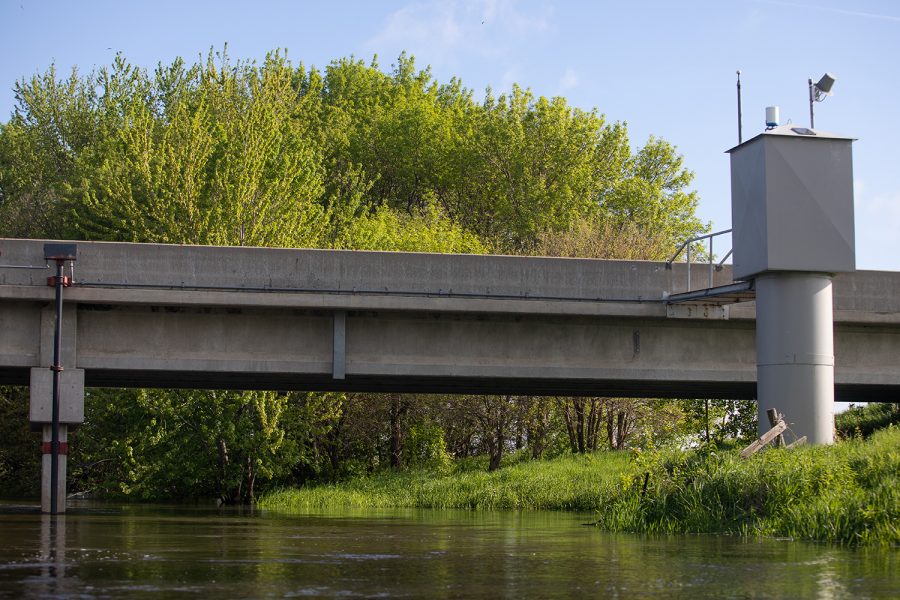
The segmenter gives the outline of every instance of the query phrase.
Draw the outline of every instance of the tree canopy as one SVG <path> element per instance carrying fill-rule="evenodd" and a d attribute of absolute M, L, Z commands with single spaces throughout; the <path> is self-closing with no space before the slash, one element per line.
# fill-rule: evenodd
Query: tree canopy
<path fill-rule="evenodd" d="M 0 131 L 0 231 L 2 235 L 200 244 L 423 250 L 427 251 L 533 253 L 546 234 L 568 231 L 577 221 L 601 232 L 630 228 L 671 245 L 705 228 L 695 215 L 697 195 L 688 188 L 693 177 L 672 145 L 656 137 L 632 151 L 625 123 L 608 123 L 600 113 L 571 107 L 563 97 L 545 98 L 517 86 L 496 97 L 489 89 L 481 102 L 456 78 L 442 85 L 403 53 L 388 73 L 354 58 L 337 59 L 321 71 L 293 65 L 283 52 L 272 52 L 260 63 L 231 60 L 224 50 L 190 66 L 180 59 L 147 72 L 119 56 L 109 65 L 82 76 L 77 70 L 61 79 L 54 68 L 16 84 L 16 109 Z"/>

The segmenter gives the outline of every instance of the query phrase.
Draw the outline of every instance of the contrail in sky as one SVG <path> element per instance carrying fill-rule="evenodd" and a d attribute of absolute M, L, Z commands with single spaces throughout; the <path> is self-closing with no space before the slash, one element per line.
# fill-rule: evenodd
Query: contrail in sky
<path fill-rule="evenodd" d="M 812 5 L 782 0 L 750 0 L 758 3 L 816 10 L 825 11 L 847 15 L 896 22 L 900 22 L 900 16 L 887 15 L 858 11 L 822 6 Z"/>

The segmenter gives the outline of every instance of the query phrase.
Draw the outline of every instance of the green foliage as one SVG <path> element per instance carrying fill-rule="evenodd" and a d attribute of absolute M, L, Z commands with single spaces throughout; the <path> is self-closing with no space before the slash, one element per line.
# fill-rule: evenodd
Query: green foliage
<path fill-rule="evenodd" d="M 446 475 L 436 474 L 432 469 L 422 468 L 396 472 L 384 472 L 338 484 L 331 484 L 272 492 L 261 498 L 259 504 L 262 508 L 295 512 L 319 508 L 354 507 L 397 507 L 491 509 L 526 509 L 595 510 L 608 501 L 605 491 L 627 466 L 628 456 L 621 453 L 597 453 L 560 458 L 549 461 L 525 461 L 490 472 L 485 470 L 486 464 L 474 470 L 467 460 Z"/>
<path fill-rule="evenodd" d="M 622 476 L 620 492 L 614 495 L 611 503 L 600 511 L 599 526 L 614 531 L 637 531 L 655 533 L 722 533 L 790 537 L 854 545 L 900 545 L 900 494 L 896 492 L 900 477 L 900 430 L 892 428 L 873 435 L 870 442 L 855 440 L 828 447 L 803 447 L 793 450 L 771 449 L 744 460 L 739 459 L 736 452 L 724 452 L 711 447 L 691 452 L 652 453 L 638 456 L 632 468 Z M 648 472 L 648 486 L 644 494 L 643 482 Z"/>
<path fill-rule="evenodd" d="M 328 430 L 333 403 L 327 395 L 294 395 L 272 392 L 244 392 L 161 390 L 91 390 L 86 397 L 86 424 L 79 430 L 78 444 L 74 444 L 70 465 L 74 491 L 85 491 L 96 495 L 149 500 L 165 500 L 215 496 L 226 502 L 252 501 L 257 491 L 285 479 L 300 467 L 314 465 L 317 458 L 312 450 L 314 439 Z"/>
<path fill-rule="evenodd" d="M 659 232 L 649 231 L 633 221 L 624 221 L 617 223 L 611 220 L 578 217 L 570 223 L 566 229 L 558 231 L 548 230 L 538 234 L 534 251 L 534 255 L 579 258 L 642 260 L 667 260 L 672 253 L 672 238 Z"/>
<path fill-rule="evenodd" d="M 322 72 L 292 65 L 283 53 L 271 52 L 261 63 L 232 61 L 224 51 L 189 67 L 180 59 L 149 74 L 118 55 L 112 64 L 83 77 L 76 71 L 62 81 L 53 69 L 16 84 L 17 104 L 13 118 L 0 129 L 0 234 L 176 243 L 420 250 L 427 251 L 533 253 L 542 234 L 568 231 L 580 220 L 674 247 L 676 241 L 705 229 L 694 215 L 698 198 L 688 190 L 692 177 L 672 144 L 654 137 L 633 153 L 624 123 L 608 124 L 600 113 L 570 107 L 564 98 L 537 97 L 519 86 L 496 98 L 489 90 L 480 104 L 458 79 L 439 85 L 428 70 L 416 70 L 414 59 L 402 53 L 390 73 L 352 58 L 335 60 Z"/>
<path fill-rule="evenodd" d="M 438 204 L 432 200 L 422 209 L 416 209 L 410 214 L 395 211 L 384 206 L 377 208 L 374 212 L 364 214 L 349 222 L 334 241 L 334 247 L 358 250 L 379 250 L 451 253 L 484 254 L 487 250 L 476 236 L 466 231 L 449 219 Z"/>
<path fill-rule="evenodd" d="M 625 163 L 623 177 L 617 181 L 603 203 L 612 218 L 622 222 L 636 223 L 642 228 L 673 241 L 684 238 L 705 228 L 694 215 L 698 201 L 697 192 L 687 192 L 686 188 L 693 179 L 693 174 L 683 168 L 683 159 L 675 152 L 675 147 L 665 141 L 651 136 L 646 145 Z"/>
<path fill-rule="evenodd" d="M 239 63 L 233 66 L 223 52 L 217 65 L 211 54 L 206 64 L 186 68 L 179 60 L 167 68 L 160 67 L 153 78 L 118 56 L 111 68 L 100 69 L 92 82 L 98 91 L 91 115 L 98 134 L 73 158 L 77 175 L 68 204 L 73 237 L 113 240 L 228 245 L 289 246 L 316 245 L 324 225 L 324 212 L 318 200 L 323 188 L 317 152 L 301 123 L 303 104 L 296 102 L 292 68 L 279 53 L 269 54 L 261 66 Z"/>
<path fill-rule="evenodd" d="M 863 406 L 852 406 L 847 410 L 835 416 L 835 426 L 839 435 L 845 439 L 860 436 L 867 438 L 875 432 L 892 424 L 900 425 L 900 404 L 894 403 L 873 403 Z"/>
<path fill-rule="evenodd" d="M 753 400 L 735 400 L 721 399 L 699 400 L 690 399 L 680 401 L 685 417 L 681 425 L 682 432 L 686 434 L 690 432 L 702 434 L 704 443 L 706 430 L 708 426 L 711 442 L 721 444 L 729 440 L 748 443 L 757 437 L 757 403 Z"/>
<path fill-rule="evenodd" d="M 403 449 L 405 465 L 433 470 L 437 473 L 446 473 L 451 469 L 452 459 L 447 450 L 443 428 L 433 422 L 423 422 L 412 425 L 409 429 Z"/>
<path fill-rule="evenodd" d="M 0 497 L 13 498 L 36 497 L 40 490 L 40 463 L 41 459 L 39 435 L 31 432 L 29 426 L 29 392 L 27 387 L 0 386 L 0 452 Z"/>

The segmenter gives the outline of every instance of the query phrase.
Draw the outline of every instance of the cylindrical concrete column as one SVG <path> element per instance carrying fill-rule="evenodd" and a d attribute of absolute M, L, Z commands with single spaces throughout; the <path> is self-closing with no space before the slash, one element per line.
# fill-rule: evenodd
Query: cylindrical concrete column
<path fill-rule="evenodd" d="M 760 275 L 756 280 L 757 393 L 760 435 L 770 428 L 765 411 L 773 407 L 783 414 L 791 429 L 797 436 L 806 435 L 812 444 L 831 444 L 834 438 L 834 357 L 832 301 L 832 280 L 831 275 L 816 273 L 779 272 Z"/>

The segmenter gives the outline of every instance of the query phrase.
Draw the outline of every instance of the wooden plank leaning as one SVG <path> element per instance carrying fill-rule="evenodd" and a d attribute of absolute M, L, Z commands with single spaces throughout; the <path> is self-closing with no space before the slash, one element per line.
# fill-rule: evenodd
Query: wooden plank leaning
<path fill-rule="evenodd" d="M 792 449 L 802 445 L 806 443 L 807 441 L 807 436 L 802 436 L 790 444 L 786 445 L 786 449 Z"/>
<path fill-rule="evenodd" d="M 745 459 L 751 456 L 780 435 L 787 429 L 787 426 L 783 419 L 777 422 L 775 426 L 744 449 L 740 454 L 741 459 Z"/>

